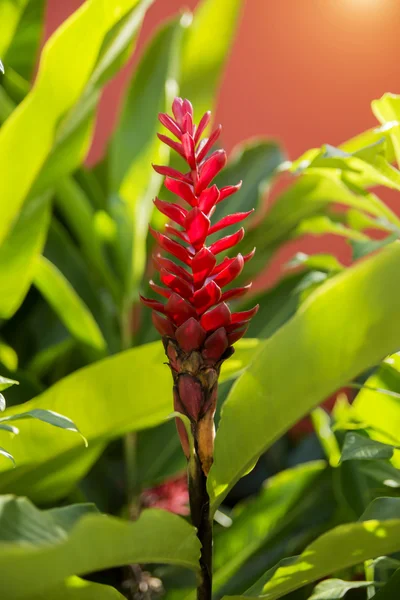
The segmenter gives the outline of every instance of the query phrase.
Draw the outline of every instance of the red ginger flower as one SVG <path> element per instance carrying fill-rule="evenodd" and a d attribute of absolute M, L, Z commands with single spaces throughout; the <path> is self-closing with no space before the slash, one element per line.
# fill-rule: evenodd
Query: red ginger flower
<path fill-rule="evenodd" d="M 223 291 L 241 272 L 245 263 L 252 258 L 254 251 L 245 256 L 226 257 L 218 264 L 217 255 L 228 250 L 241 241 L 244 235 L 243 228 L 208 245 L 207 237 L 245 219 L 252 211 L 227 216 L 211 224 L 216 205 L 240 189 L 241 183 L 219 189 L 212 181 L 227 163 L 225 150 L 217 150 L 207 157 L 211 148 L 220 135 L 221 126 L 217 127 L 207 139 L 201 137 L 210 120 L 211 113 L 207 112 L 196 126 L 193 122 L 193 109 L 190 101 L 175 97 L 172 107 L 174 118 L 166 114 L 159 114 L 159 120 L 179 141 L 160 134 L 159 138 L 174 150 L 188 163 L 189 172 L 182 173 L 170 167 L 153 165 L 155 171 L 166 176 L 165 187 L 189 205 L 188 209 L 177 203 L 166 202 L 156 198 L 154 202 L 157 208 L 177 226 L 168 224 L 164 234 L 149 228 L 160 247 L 172 256 L 172 260 L 157 253 L 153 258 L 163 286 L 150 281 L 153 290 L 166 299 L 165 303 L 141 297 L 143 303 L 153 309 L 153 322 L 162 337 L 174 381 L 174 409 L 187 416 L 191 421 L 196 450 L 206 476 L 212 463 L 214 432 L 213 420 L 216 406 L 218 376 L 222 362 L 233 354 L 233 344 L 245 334 L 250 320 L 258 310 L 258 306 L 248 311 L 232 313 L 226 301 L 243 296 L 252 284 Z M 189 452 L 187 434 L 181 421 L 176 421 L 183 449 L 188 458 Z"/>

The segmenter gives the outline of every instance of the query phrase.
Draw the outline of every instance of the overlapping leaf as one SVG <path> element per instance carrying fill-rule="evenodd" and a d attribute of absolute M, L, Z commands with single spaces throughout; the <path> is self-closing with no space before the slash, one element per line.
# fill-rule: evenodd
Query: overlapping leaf
<path fill-rule="evenodd" d="M 300 418 L 320 402 L 360 373 L 374 365 L 400 345 L 400 323 L 397 317 L 396 275 L 400 265 L 400 244 L 396 243 L 387 247 L 379 254 L 334 277 L 310 296 L 296 316 L 267 341 L 250 366 L 233 387 L 224 407 L 215 445 L 215 461 L 209 476 L 209 491 L 215 508 L 235 482 L 250 468 L 265 449 Z"/>

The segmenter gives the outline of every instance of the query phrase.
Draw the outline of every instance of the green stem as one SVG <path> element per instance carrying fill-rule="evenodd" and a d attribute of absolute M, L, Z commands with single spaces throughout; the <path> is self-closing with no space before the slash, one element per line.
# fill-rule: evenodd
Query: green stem
<path fill-rule="evenodd" d="M 189 491 L 190 507 L 192 522 L 197 529 L 197 536 L 201 544 L 200 569 L 197 591 L 197 600 L 211 600 L 212 594 L 212 550 L 213 542 L 212 521 L 210 517 L 210 503 L 207 488 L 207 478 L 204 474 L 198 457 L 196 455 L 190 460 L 188 469 Z"/>

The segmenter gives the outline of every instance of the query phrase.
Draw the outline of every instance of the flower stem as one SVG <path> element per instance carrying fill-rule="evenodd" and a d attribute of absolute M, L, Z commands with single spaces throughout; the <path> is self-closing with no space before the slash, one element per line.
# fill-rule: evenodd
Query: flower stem
<path fill-rule="evenodd" d="M 210 503 L 207 488 L 207 478 L 204 474 L 199 460 L 196 453 L 189 463 L 188 473 L 189 485 L 189 495 L 191 515 L 193 525 L 197 528 L 197 536 L 201 544 L 200 569 L 199 580 L 197 590 L 197 600 L 211 600 L 212 594 L 212 549 L 213 543 L 212 522 L 210 516 Z"/>

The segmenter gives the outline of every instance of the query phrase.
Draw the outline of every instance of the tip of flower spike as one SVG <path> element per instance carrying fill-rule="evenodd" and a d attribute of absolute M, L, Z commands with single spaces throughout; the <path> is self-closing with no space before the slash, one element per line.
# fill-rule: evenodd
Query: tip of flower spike
<path fill-rule="evenodd" d="M 214 235 L 220 230 L 242 221 L 254 211 L 235 213 L 214 222 L 212 218 L 217 204 L 240 189 L 243 182 L 220 188 L 210 183 L 227 162 L 226 152 L 220 148 L 212 153 L 211 149 L 222 128 L 217 126 L 207 137 L 201 137 L 210 121 L 210 112 L 205 113 L 197 126 L 193 121 L 193 108 L 190 101 L 176 96 L 172 108 L 172 116 L 162 112 L 158 119 L 179 141 L 159 133 L 159 139 L 180 154 L 187 164 L 186 172 L 181 172 L 169 166 L 153 165 L 154 170 L 165 177 L 164 186 L 190 206 L 182 209 L 181 203 L 167 202 L 156 198 L 154 202 L 157 208 L 174 223 L 167 223 L 164 233 L 149 228 L 162 250 L 172 255 L 169 259 L 159 255 L 154 258 L 155 266 L 165 287 L 152 282 L 151 287 L 154 291 L 167 299 L 165 304 L 146 298 L 141 300 L 155 311 L 153 320 L 159 332 L 164 336 L 174 337 L 176 343 L 185 352 L 205 352 L 204 361 L 214 362 L 222 351 L 223 360 L 228 357 L 230 346 L 245 333 L 248 323 L 259 307 L 251 310 L 232 314 L 225 301 L 240 297 L 246 293 L 251 285 L 224 290 L 240 273 L 245 262 L 251 259 L 255 250 L 244 256 L 240 254 L 232 258 L 226 256 L 217 264 L 217 254 L 227 251 L 242 240 L 244 232 L 243 227 L 234 233 L 207 243 L 208 236 Z M 178 371 L 178 364 L 172 368 Z M 171 356 L 167 353 L 171 363 Z"/>

